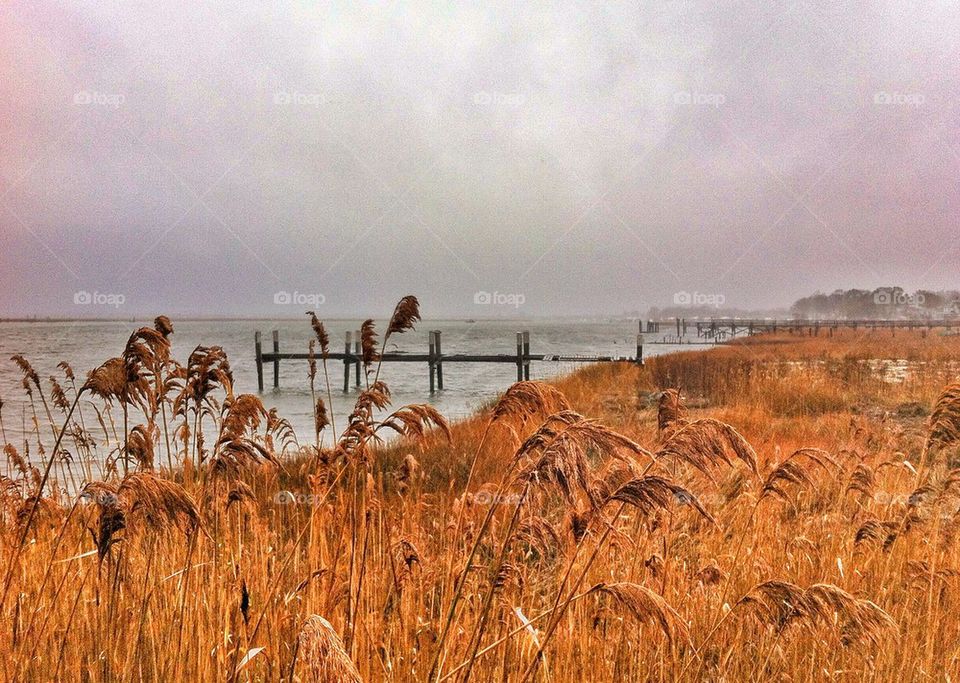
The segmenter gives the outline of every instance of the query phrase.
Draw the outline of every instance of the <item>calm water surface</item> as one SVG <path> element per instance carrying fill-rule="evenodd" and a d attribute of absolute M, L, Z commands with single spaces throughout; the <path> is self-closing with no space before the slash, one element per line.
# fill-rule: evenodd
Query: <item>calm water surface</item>
<path fill-rule="evenodd" d="M 78 321 L 58 322 L 0 323 L 0 397 L 4 402 L 2 414 L 7 440 L 19 446 L 23 440 L 23 425 L 32 419 L 21 384 L 22 375 L 9 357 L 19 352 L 29 359 L 43 380 L 52 375 L 62 382 L 63 377 L 56 365 L 61 359 L 70 363 L 81 382 L 87 371 L 121 352 L 130 332 L 148 321 L 128 322 Z M 525 321 L 477 321 L 427 320 L 420 323 L 416 330 L 392 337 L 386 351 L 427 353 L 429 329 L 442 330 L 443 353 L 515 354 L 515 332 L 529 329 L 532 354 L 634 356 L 638 322 L 629 320 L 585 321 L 540 319 Z M 391 388 L 394 407 L 413 402 L 431 402 L 449 419 L 466 416 L 515 382 L 516 367 L 509 364 L 444 364 L 444 391 L 430 395 L 426 363 L 385 363 L 381 375 Z M 306 352 L 312 333 L 307 319 L 297 320 L 176 321 L 171 347 L 175 358 L 183 364 L 197 344 L 222 346 L 230 358 L 237 393 L 257 392 L 254 332 L 263 331 L 265 352 L 271 347 L 271 330 L 279 330 L 281 351 Z M 272 391 L 272 365 L 264 366 L 266 390 L 262 398 L 267 407 L 274 407 L 292 423 L 299 437 L 309 442 L 312 434 L 312 413 L 306 361 L 282 361 L 280 368 L 280 390 Z M 331 360 L 329 364 L 335 416 L 348 414 L 358 391 L 352 387 L 348 394 L 342 393 L 343 363 Z M 572 362 L 532 362 L 531 379 L 544 379 L 573 371 L 580 364 Z M 360 320 L 325 320 L 331 339 L 331 351 L 342 351 L 346 331 L 359 329 Z M 674 345 L 649 345 L 663 334 L 646 335 L 645 357 L 681 349 Z M 45 435 L 49 436 L 48 426 L 42 424 Z"/>

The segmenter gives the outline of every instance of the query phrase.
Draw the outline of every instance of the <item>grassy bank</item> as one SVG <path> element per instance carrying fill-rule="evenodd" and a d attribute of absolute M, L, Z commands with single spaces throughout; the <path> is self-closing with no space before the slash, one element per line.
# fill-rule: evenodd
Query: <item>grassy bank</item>
<path fill-rule="evenodd" d="M 951 397 L 930 441 L 930 414 L 944 386 L 957 380 L 960 338 L 899 332 L 895 335 L 850 332 L 829 337 L 761 336 L 723 347 L 650 359 L 645 366 L 597 364 L 548 385 L 522 382 L 475 417 L 448 426 L 425 406 L 402 411 L 382 426 L 370 409 L 386 400 L 370 334 L 365 335 L 369 385 L 338 445 L 285 447 L 285 424 L 253 398 L 235 394 L 219 358 L 204 355 L 178 370 L 164 360 L 162 340 L 146 334 L 123 355 L 125 371 L 65 390 L 45 421 L 39 377 L 33 390 L 38 430 L 66 425 L 59 456 L 77 453 L 101 424 L 100 450 L 109 449 L 111 430 L 127 435 L 127 477 L 118 458 L 115 477 L 89 487 L 82 502 L 50 495 L 41 475 L 8 447 L 11 475 L 4 479 L 2 632 L 0 644 L 5 680 L 602 681 L 635 680 L 923 680 L 960 675 L 958 605 L 960 473 L 953 473 L 957 413 Z M 315 395 L 322 398 L 322 330 L 318 330 Z M 218 426 L 216 444 L 197 439 L 205 420 Z M 376 429 L 400 431 L 402 438 L 377 447 Z M 64 419 L 79 389 L 79 412 Z M 140 418 L 151 424 L 135 437 Z M 128 405 L 125 429 L 119 408 Z"/>

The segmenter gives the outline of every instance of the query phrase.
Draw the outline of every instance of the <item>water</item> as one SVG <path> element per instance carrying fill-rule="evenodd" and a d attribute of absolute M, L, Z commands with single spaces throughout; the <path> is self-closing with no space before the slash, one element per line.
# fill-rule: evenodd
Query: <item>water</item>
<path fill-rule="evenodd" d="M 74 322 L 0 322 L 0 397 L 4 402 L 2 414 L 8 440 L 19 447 L 22 443 L 24 418 L 31 432 L 29 407 L 21 383 L 22 375 L 9 357 L 18 352 L 28 358 L 44 382 L 44 391 L 50 400 L 46 379 L 52 375 L 64 384 L 57 362 L 65 359 L 73 368 L 80 384 L 88 371 L 109 358 L 120 354 L 131 331 L 150 322 L 72 321 Z M 583 321 L 538 319 L 523 321 L 486 321 L 427 320 L 419 323 L 416 330 L 391 337 L 386 351 L 427 353 L 429 329 L 442 330 L 443 353 L 516 354 L 516 331 L 529 330 L 532 354 L 635 356 L 637 321 L 628 320 Z M 430 402 L 449 419 L 467 416 L 508 387 L 517 378 L 514 364 L 448 363 L 444 365 L 444 391 L 430 395 L 427 363 L 385 363 L 380 376 L 391 388 L 394 406 Z M 173 356 L 183 364 L 197 344 L 222 346 L 229 356 L 237 393 L 257 393 L 254 334 L 259 329 L 263 334 L 265 353 L 271 349 L 271 330 L 279 330 L 282 352 L 306 352 L 313 333 L 305 316 L 302 320 L 176 321 L 171 339 Z M 306 361 L 281 361 L 279 391 L 272 390 L 272 363 L 264 366 L 264 402 L 290 421 L 301 439 L 309 443 L 312 438 L 312 411 Z M 329 361 L 334 415 L 341 418 L 350 412 L 358 390 L 351 385 L 349 394 L 342 393 L 343 362 Z M 575 370 L 578 362 L 532 362 L 530 370 L 531 379 L 544 379 Z M 342 351 L 346 331 L 359 329 L 360 320 L 325 320 L 331 341 L 331 351 Z M 670 345 L 646 345 L 645 357 L 692 347 Z M 325 395 L 321 367 L 318 371 L 318 387 Z M 42 422 L 42 437 L 49 437 L 49 428 Z M 645 335 L 648 342 L 663 335 Z M 386 322 L 378 321 L 378 329 L 383 330 Z M 30 453 L 36 457 L 35 444 Z"/>

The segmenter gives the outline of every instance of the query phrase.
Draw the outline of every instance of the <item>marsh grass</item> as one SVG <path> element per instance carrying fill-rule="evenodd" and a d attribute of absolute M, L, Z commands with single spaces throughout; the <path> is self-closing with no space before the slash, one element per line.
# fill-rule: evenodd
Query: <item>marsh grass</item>
<path fill-rule="evenodd" d="M 378 358 L 390 336 L 408 331 L 420 318 L 416 298 L 405 297 L 381 335 L 369 320 L 361 337 L 366 383 L 350 415 L 328 415 L 327 339 L 322 321 L 309 317 L 315 335 L 309 371 L 315 430 L 306 444 L 259 397 L 239 392 L 222 349 L 200 346 L 181 365 L 167 353 L 174 326 L 166 317 L 134 333 L 125 348 L 78 383 L 68 365 L 49 383 L 22 356 L 14 359 L 34 419 L 22 443 L 5 443 L 6 474 L 0 477 L 3 590 L 0 647 L 6 680 L 168 681 L 767 680 L 918 680 L 959 676 L 960 474 L 954 470 L 959 422 L 956 386 L 960 340 L 933 335 L 838 333 L 832 337 L 762 336 L 713 350 L 650 359 L 645 367 L 598 364 L 548 384 L 520 382 L 471 418 L 450 425 L 429 405 L 393 406 Z M 95 455 L 96 470 L 66 466 Z M 338 420 L 343 428 L 335 439 L 324 432 Z"/>

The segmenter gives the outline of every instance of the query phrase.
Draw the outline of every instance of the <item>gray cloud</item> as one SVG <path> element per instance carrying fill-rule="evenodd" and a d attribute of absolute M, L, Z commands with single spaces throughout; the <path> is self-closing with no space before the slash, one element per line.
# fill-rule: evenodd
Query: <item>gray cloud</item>
<path fill-rule="evenodd" d="M 124 294 L 123 314 L 299 314 L 273 304 L 275 293 L 323 294 L 326 316 L 381 312 L 400 294 L 416 292 L 430 315 L 498 315 L 515 311 L 475 307 L 476 291 L 524 294 L 526 314 L 613 313 L 669 303 L 676 290 L 722 293 L 734 307 L 775 307 L 816 289 L 852 286 L 956 287 L 957 256 L 957 77 L 955 61 L 960 10 L 950 4 L 858 3 L 826 8 L 806 3 L 695 3 L 587 9 L 570 4 L 478 8 L 333 5 L 322 10 L 309 3 L 236 1 L 219 3 L 76 2 L 70 10 L 47 1 L 13 2 L 0 15 L 3 57 L 0 84 L 0 254 L 2 315 L 110 315 L 73 304 L 76 291 Z"/>

